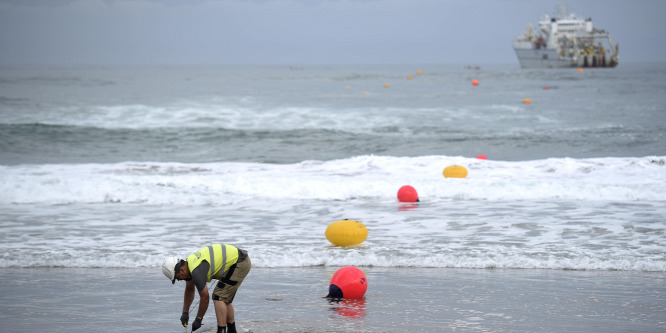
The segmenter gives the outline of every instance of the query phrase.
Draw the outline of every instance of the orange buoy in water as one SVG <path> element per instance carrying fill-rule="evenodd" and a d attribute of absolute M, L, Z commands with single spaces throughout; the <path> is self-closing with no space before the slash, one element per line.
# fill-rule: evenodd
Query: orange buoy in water
<path fill-rule="evenodd" d="M 412 186 L 408 185 L 404 185 L 399 189 L 397 193 L 397 197 L 400 202 L 417 202 L 419 201 L 417 192 Z"/>
<path fill-rule="evenodd" d="M 481 154 L 475 157 L 478 159 L 482 159 L 485 160 L 489 159 L 484 155 Z"/>
<path fill-rule="evenodd" d="M 422 70 L 417 70 L 416 74 L 419 75 L 423 74 L 422 73 Z"/>
<path fill-rule="evenodd" d="M 478 86 L 478 80 L 474 79 L 472 81 L 472 85 L 474 86 Z"/>
<path fill-rule="evenodd" d="M 526 98 L 521 101 L 525 104 L 531 104 L 531 100 L 532 99 Z"/>
<path fill-rule="evenodd" d="M 326 298 L 352 298 L 350 299 L 362 298 L 366 292 L 368 283 L 365 275 L 361 270 L 353 266 L 345 266 L 336 271 L 331 280 L 329 287 L 329 292 Z"/>
<path fill-rule="evenodd" d="M 445 178 L 466 178 L 468 174 L 468 173 L 467 169 L 461 166 L 457 165 L 447 166 L 443 171 L 443 174 Z"/>
<path fill-rule="evenodd" d="M 584 71 L 583 68 L 578 68 L 578 72 L 583 72 Z"/>
<path fill-rule="evenodd" d="M 412 80 L 414 78 L 410 75 L 408 76 L 407 77 L 408 80 Z"/>
<path fill-rule="evenodd" d="M 351 246 L 360 244 L 367 238 L 368 232 L 367 228 L 361 222 L 346 219 L 344 220 L 339 220 L 332 223 L 328 226 L 325 232 L 326 238 L 333 244 L 339 246 Z"/>

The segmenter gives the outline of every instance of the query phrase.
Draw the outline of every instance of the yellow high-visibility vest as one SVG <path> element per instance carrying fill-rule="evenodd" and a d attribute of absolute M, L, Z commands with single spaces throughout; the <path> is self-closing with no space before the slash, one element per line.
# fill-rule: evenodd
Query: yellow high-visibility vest
<path fill-rule="evenodd" d="M 238 258 L 238 248 L 231 245 L 221 244 L 213 244 L 197 251 L 187 257 L 188 267 L 190 273 L 204 261 L 208 262 L 210 266 L 206 281 L 209 282 L 213 279 L 219 279 L 231 266 L 237 262 Z"/>

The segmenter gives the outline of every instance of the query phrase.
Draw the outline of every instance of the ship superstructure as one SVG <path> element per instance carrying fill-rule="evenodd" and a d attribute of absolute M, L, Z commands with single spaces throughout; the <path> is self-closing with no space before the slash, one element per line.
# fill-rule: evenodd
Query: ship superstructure
<path fill-rule="evenodd" d="M 613 42 L 609 33 L 603 30 L 594 28 L 590 17 L 586 19 L 569 13 L 566 4 L 559 4 L 557 17 L 544 16 L 538 23 L 537 28 L 530 23 L 527 28 L 525 34 L 514 38 L 513 46 L 522 68 L 553 68 L 576 67 L 615 67 L 618 63 L 618 44 Z"/>

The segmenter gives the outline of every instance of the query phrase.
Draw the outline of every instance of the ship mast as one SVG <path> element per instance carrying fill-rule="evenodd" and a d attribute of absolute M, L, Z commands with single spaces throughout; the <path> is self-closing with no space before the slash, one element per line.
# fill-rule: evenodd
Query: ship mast
<path fill-rule="evenodd" d="M 558 15 L 558 19 L 561 20 L 566 19 L 568 15 L 568 5 L 565 3 L 559 3 L 557 7 Z"/>

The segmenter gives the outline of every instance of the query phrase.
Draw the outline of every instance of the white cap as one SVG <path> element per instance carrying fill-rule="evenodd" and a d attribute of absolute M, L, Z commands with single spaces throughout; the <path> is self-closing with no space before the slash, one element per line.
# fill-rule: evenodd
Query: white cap
<path fill-rule="evenodd" d="M 172 283 L 173 284 L 175 283 L 176 275 L 176 268 L 177 264 L 179 267 L 180 259 L 177 257 L 174 256 L 166 258 L 166 259 L 162 265 L 162 270 L 164 274 Z"/>

